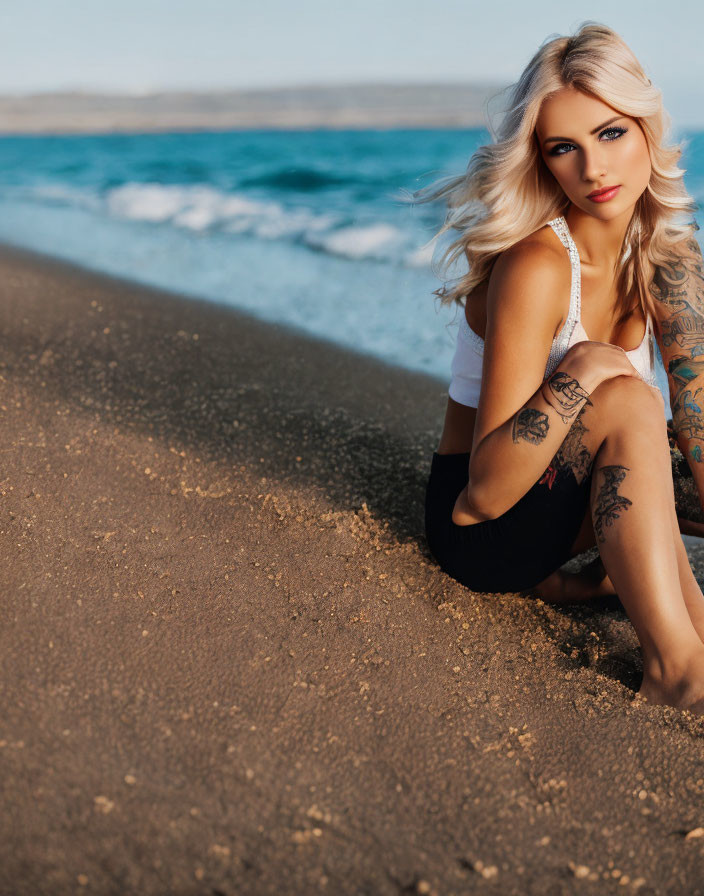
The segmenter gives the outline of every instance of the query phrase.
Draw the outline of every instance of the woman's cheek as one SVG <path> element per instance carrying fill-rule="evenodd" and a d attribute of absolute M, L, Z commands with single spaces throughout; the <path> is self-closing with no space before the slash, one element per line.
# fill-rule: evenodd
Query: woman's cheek
<path fill-rule="evenodd" d="M 574 186 L 578 181 L 578 174 L 572 170 L 570 165 L 562 165 L 548 166 L 556 181 L 565 192 L 570 194 L 574 192 Z"/>
<path fill-rule="evenodd" d="M 643 181 L 647 184 L 651 173 L 651 164 L 646 140 L 642 134 L 638 138 L 628 142 L 624 149 L 624 153 L 622 157 L 623 173 Z"/>

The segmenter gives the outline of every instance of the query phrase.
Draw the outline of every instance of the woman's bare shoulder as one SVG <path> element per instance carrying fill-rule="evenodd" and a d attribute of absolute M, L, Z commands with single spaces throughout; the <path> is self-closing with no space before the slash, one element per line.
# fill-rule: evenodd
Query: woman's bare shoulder
<path fill-rule="evenodd" d="M 698 266 L 702 265 L 702 252 L 699 243 L 692 234 L 684 239 L 679 243 L 677 248 L 684 262 L 694 266 Z"/>
<path fill-rule="evenodd" d="M 537 285 L 554 288 L 559 294 L 561 286 L 566 285 L 568 293 L 571 279 L 571 267 L 568 253 L 553 230 L 547 225 L 520 240 L 498 255 L 493 266 L 489 282 L 489 291 L 492 292 L 509 282 L 513 284 L 524 280 Z"/>

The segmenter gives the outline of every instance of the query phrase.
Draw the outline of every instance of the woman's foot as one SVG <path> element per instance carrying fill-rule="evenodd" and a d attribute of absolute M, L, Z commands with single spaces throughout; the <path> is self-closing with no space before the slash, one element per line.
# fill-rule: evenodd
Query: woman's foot
<path fill-rule="evenodd" d="M 653 671 L 644 670 L 642 685 L 637 694 L 646 697 L 648 702 L 659 705 L 668 705 L 680 709 L 686 709 L 698 715 L 704 715 L 704 655 L 699 653 L 678 672 L 665 676 L 655 667 Z"/>
<path fill-rule="evenodd" d="M 606 573 L 599 556 L 576 573 L 572 573 L 559 569 L 528 592 L 550 603 L 561 604 L 569 604 L 585 602 L 597 597 L 612 596 L 616 593 L 611 582 Z"/>

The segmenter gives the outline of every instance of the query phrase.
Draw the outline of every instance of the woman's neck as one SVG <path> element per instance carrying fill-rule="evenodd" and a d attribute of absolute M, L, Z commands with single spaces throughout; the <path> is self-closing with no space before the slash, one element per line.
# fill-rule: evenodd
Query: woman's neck
<path fill-rule="evenodd" d="M 603 221 L 585 213 L 572 204 L 564 216 L 573 239 L 578 249 L 581 263 L 605 272 L 613 272 L 621 257 L 624 238 L 633 213 L 633 209 L 627 209 L 620 215 L 608 221 Z"/>

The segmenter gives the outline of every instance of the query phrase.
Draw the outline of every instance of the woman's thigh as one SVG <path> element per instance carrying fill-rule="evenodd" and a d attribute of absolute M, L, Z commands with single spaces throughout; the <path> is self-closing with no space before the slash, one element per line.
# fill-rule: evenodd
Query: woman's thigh
<path fill-rule="evenodd" d="M 635 430 L 643 425 L 647 428 L 660 426 L 665 433 L 668 426 L 664 414 L 664 402 L 660 393 L 635 378 L 623 376 L 605 382 L 593 393 L 591 403 L 584 406 L 552 460 L 549 468 L 571 470 L 579 482 L 592 473 L 596 456 L 606 437 L 617 428 L 629 427 Z M 569 555 L 574 556 L 596 545 L 590 505 L 588 501 L 580 527 Z"/>
<path fill-rule="evenodd" d="M 567 433 L 564 440 L 539 479 L 513 507 L 497 518 L 466 526 L 460 526 L 452 522 L 452 512 L 457 495 L 468 483 L 469 454 L 434 455 L 426 492 L 426 533 L 430 550 L 447 573 L 476 591 L 515 591 L 528 589 L 548 576 L 571 557 L 593 545 L 589 498 L 594 461 L 600 447 L 610 432 L 627 427 L 635 434 L 647 437 L 660 426 L 666 431 L 663 400 L 661 394 L 635 377 L 621 376 L 603 383 L 594 391 Z"/>
<path fill-rule="evenodd" d="M 457 494 L 468 482 L 469 453 L 448 455 L 434 454 L 426 492 L 425 522 L 428 545 L 439 564 L 448 574 L 473 590 L 488 592 L 515 592 L 531 588 L 568 560 L 588 506 L 591 477 L 589 471 L 578 480 L 569 464 L 555 458 L 531 489 L 509 510 L 497 518 L 463 527 L 452 522 L 452 510 Z"/>
<path fill-rule="evenodd" d="M 667 427 L 664 412 L 664 401 L 660 392 L 636 377 L 620 376 L 601 383 L 591 395 L 589 403 L 584 405 L 576 419 L 571 425 L 559 449 L 551 460 L 549 468 L 561 470 L 569 469 L 580 483 L 590 474 L 597 452 L 609 434 L 619 430 L 629 429 L 634 433 L 651 433 L 659 426 L 666 435 Z"/>

